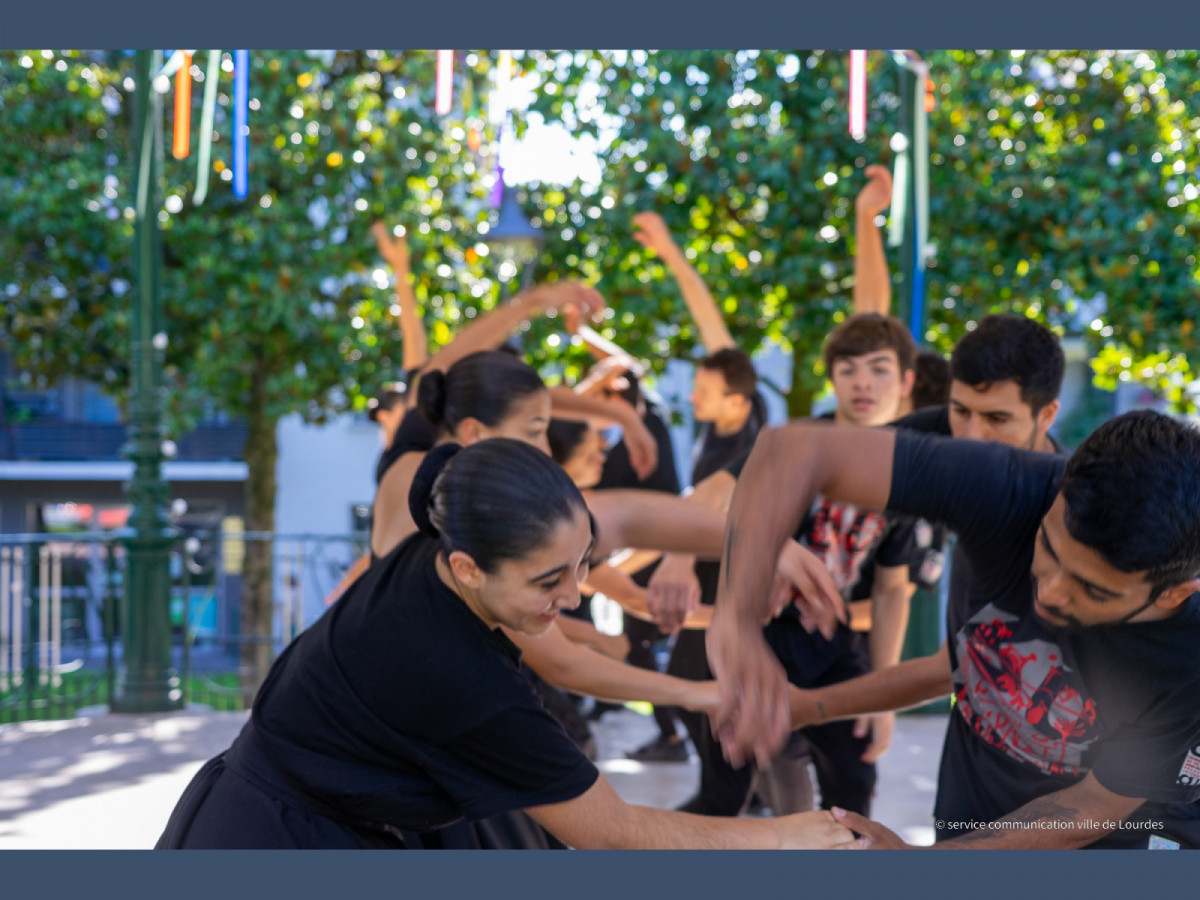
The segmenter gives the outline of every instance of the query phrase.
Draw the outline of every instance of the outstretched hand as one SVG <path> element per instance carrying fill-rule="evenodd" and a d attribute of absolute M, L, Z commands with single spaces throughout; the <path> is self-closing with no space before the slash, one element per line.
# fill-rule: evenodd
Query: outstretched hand
<path fill-rule="evenodd" d="M 835 807 L 831 810 L 834 820 L 866 839 L 866 846 L 870 849 L 917 849 L 902 840 L 897 834 L 884 826 L 859 814 Z"/>
<path fill-rule="evenodd" d="M 672 634 L 682 629 L 689 613 L 700 606 L 701 589 L 694 568 L 694 557 L 678 554 L 665 554 L 647 584 L 647 608 L 655 623 L 663 633 Z"/>
<path fill-rule="evenodd" d="M 845 605 L 827 568 L 820 558 L 794 540 L 789 540 L 780 551 L 776 569 L 778 576 L 786 582 L 783 594 L 776 597 L 773 607 L 777 612 L 787 602 L 793 602 L 800 611 L 801 624 L 810 632 L 818 631 L 827 639 L 832 639 L 838 623 L 846 623 Z"/>
<path fill-rule="evenodd" d="M 604 311 L 606 305 L 603 297 L 597 290 L 580 282 L 567 280 L 536 285 L 521 295 L 529 307 L 530 314 L 538 314 L 553 309 L 564 316 L 568 323 L 575 322 L 575 329 L 582 322 L 592 319 Z"/>
<path fill-rule="evenodd" d="M 856 209 L 859 213 L 872 216 L 878 215 L 892 203 L 893 182 L 890 170 L 884 165 L 874 164 L 866 167 L 864 173 L 868 179 L 867 183 L 859 192 L 856 199 Z"/>
<path fill-rule="evenodd" d="M 720 741 L 724 755 L 737 768 L 753 757 L 763 767 L 780 752 L 791 730 L 788 685 L 783 668 L 763 637 L 762 623 L 739 618 L 727 612 L 723 615 L 719 603 L 707 635 L 706 646 L 710 667 L 719 685 L 720 702 L 717 710 L 710 715 L 713 733 Z"/>
<path fill-rule="evenodd" d="M 404 230 L 396 237 L 383 222 L 376 222 L 371 227 L 371 232 L 375 240 L 380 254 L 389 265 L 398 273 L 407 274 L 410 270 L 410 254 Z"/>
<path fill-rule="evenodd" d="M 635 228 L 633 236 L 641 244 L 661 257 L 675 247 L 674 241 L 662 217 L 655 212 L 645 211 L 635 215 L 632 221 Z"/>

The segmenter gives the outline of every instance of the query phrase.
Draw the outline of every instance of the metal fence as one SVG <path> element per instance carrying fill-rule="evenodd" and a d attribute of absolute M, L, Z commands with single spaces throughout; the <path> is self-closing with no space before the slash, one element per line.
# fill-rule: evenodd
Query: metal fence
<path fill-rule="evenodd" d="M 268 642 L 276 654 L 324 611 L 324 599 L 355 559 L 367 550 L 367 534 L 323 535 L 200 531 L 178 535 L 170 551 L 172 587 L 169 599 L 172 634 L 172 665 L 185 701 L 227 710 L 242 708 L 240 650 L 248 643 Z M 0 535 L 0 723 L 70 717 L 89 707 L 106 707 L 111 702 L 115 677 L 122 655 L 121 601 L 126 582 L 126 532 Z M 249 633 L 241 624 L 241 562 L 249 542 L 270 544 L 273 564 L 272 621 L 270 634 Z"/>

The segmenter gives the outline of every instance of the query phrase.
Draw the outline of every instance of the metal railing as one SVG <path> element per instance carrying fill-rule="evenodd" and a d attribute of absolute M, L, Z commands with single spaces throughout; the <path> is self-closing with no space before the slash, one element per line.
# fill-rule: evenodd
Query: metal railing
<path fill-rule="evenodd" d="M 172 667 L 178 676 L 185 703 L 196 703 L 223 709 L 242 709 L 247 673 L 242 669 L 241 649 L 249 643 L 269 643 L 273 657 L 324 611 L 324 598 L 367 545 L 367 534 L 323 535 L 198 531 L 178 536 L 170 551 L 172 586 L 169 599 L 172 628 Z M 89 707 L 106 707 L 111 703 L 115 678 L 122 655 L 121 601 L 126 582 L 126 532 L 0 535 L 0 723 L 70 717 Z M 255 634 L 243 626 L 241 611 L 241 561 L 248 543 L 269 544 L 273 568 L 271 632 Z"/>

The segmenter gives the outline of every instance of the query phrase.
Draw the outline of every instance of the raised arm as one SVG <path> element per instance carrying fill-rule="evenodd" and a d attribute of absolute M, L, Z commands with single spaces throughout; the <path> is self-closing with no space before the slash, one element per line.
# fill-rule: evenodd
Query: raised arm
<path fill-rule="evenodd" d="M 605 425 L 616 423 L 621 426 L 631 465 L 641 479 L 648 478 L 656 470 L 658 463 L 658 446 L 653 436 L 633 406 L 623 400 L 581 394 L 566 386 L 557 386 L 550 389 L 552 407 L 555 417 L 598 420 Z"/>
<path fill-rule="evenodd" d="M 891 174 L 884 165 L 872 165 L 864 169 L 869 181 L 858 193 L 855 204 L 855 224 L 856 246 L 854 269 L 853 305 L 855 314 L 870 313 L 889 315 L 891 304 L 891 281 L 881 234 L 874 219 L 891 204 L 893 186 Z"/>
<path fill-rule="evenodd" d="M 635 228 L 634 236 L 642 245 L 655 252 L 671 271 L 679 286 L 683 299 L 696 323 L 706 350 L 710 354 L 722 349 L 736 346 L 722 315 L 709 290 L 698 273 L 672 238 L 663 220 L 656 212 L 641 212 L 634 216 L 633 221 Z"/>
<path fill-rule="evenodd" d="M 786 673 L 764 642 L 762 624 L 771 612 L 773 564 L 786 540 L 793 534 L 817 494 L 875 509 L 885 508 L 891 483 L 895 434 L 889 429 L 843 428 L 816 422 L 798 422 L 761 432 L 736 486 L 730 510 L 715 612 L 707 643 L 709 661 L 721 687 L 721 705 L 714 719 L 714 727 L 730 760 L 739 765 L 751 750 L 764 765 L 781 749 L 789 731 Z"/>
<path fill-rule="evenodd" d="M 424 367 L 426 371 L 437 369 L 445 371 L 458 360 L 476 351 L 496 349 L 523 321 L 542 314 L 551 308 L 564 312 L 569 309 L 578 311 L 585 320 L 604 309 L 604 300 L 598 292 L 582 283 L 571 281 L 562 281 L 538 285 L 520 293 L 507 302 L 480 316 L 456 333 L 452 341 L 433 355 Z"/>
<path fill-rule="evenodd" d="M 424 365 L 428 358 L 428 341 L 424 323 L 413 292 L 409 250 L 404 233 L 394 237 L 383 222 L 375 222 L 371 230 L 381 255 L 393 270 L 395 299 L 400 311 L 399 317 L 402 337 L 402 362 L 404 369 L 409 371 Z"/>

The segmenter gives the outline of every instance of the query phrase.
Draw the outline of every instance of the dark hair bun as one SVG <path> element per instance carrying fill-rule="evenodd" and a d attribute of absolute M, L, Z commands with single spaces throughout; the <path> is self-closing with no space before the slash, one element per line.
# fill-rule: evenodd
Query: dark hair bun
<path fill-rule="evenodd" d="M 427 453 L 414 476 L 409 492 L 409 510 L 414 522 L 422 533 L 435 537 L 439 536 L 439 531 L 433 524 L 430 517 L 433 491 L 437 479 L 447 462 L 464 448 L 454 443 L 444 443 L 436 446 Z"/>
<path fill-rule="evenodd" d="M 429 421 L 436 425 L 440 425 L 445 417 L 446 391 L 446 374 L 439 369 L 421 374 L 417 389 L 417 406 Z"/>

